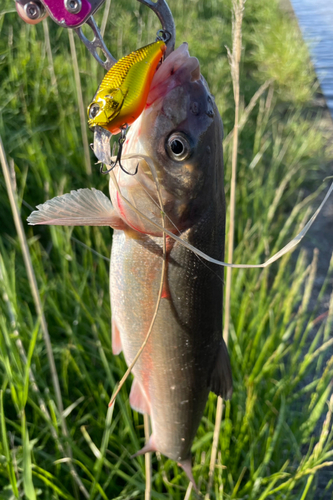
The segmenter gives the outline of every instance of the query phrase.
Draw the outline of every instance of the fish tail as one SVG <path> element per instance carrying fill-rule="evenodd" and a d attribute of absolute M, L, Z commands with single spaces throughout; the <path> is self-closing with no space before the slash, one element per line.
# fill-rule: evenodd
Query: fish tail
<path fill-rule="evenodd" d="M 199 490 L 198 489 L 192 473 L 192 463 L 191 456 L 188 456 L 190 457 L 180 462 L 178 462 L 178 465 L 183 469 L 191 483 L 193 484 L 193 487 L 196 493 L 199 494 Z"/>

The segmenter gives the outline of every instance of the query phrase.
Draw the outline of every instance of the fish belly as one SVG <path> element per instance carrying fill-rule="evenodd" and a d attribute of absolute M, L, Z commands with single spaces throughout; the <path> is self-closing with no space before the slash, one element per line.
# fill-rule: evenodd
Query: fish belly
<path fill-rule="evenodd" d="M 166 292 L 163 296 L 149 341 L 133 370 L 135 380 L 147 398 L 156 450 L 177 462 L 189 458 L 190 449 L 203 413 L 210 389 L 210 378 L 222 340 L 222 281 L 221 270 L 212 265 L 208 265 L 177 242 L 168 255 Z M 111 262 L 111 300 L 113 320 L 119 332 L 123 351 L 128 365 L 137 353 L 149 329 L 157 302 L 162 270 L 162 238 L 150 237 L 138 233 L 137 238 L 129 237 L 124 231 L 114 231 Z M 204 222 L 182 234 L 183 238 L 210 254 L 220 258 L 223 253 L 224 227 L 219 231 L 214 231 Z"/>

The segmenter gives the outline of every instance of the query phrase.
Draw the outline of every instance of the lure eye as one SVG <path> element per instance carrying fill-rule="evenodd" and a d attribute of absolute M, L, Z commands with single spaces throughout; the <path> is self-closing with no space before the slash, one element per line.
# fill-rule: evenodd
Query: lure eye
<path fill-rule="evenodd" d="M 188 139 L 183 133 L 178 132 L 170 135 L 167 140 L 166 147 L 167 152 L 170 158 L 176 161 L 182 161 L 188 158 L 191 154 L 191 146 Z"/>
<path fill-rule="evenodd" d="M 89 113 L 89 117 L 90 119 L 94 119 L 98 114 L 100 110 L 100 108 L 99 104 L 95 103 L 94 103 L 90 106 Z"/>

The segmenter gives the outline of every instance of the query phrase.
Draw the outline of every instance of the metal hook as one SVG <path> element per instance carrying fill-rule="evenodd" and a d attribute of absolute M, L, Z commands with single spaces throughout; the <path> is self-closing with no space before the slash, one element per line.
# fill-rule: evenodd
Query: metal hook
<path fill-rule="evenodd" d="M 111 172 L 117 165 L 118 164 L 123 172 L 129 175 L 134 175 L 138 172 L 138 168 L 139 164 L 137 166 L 135 170 L 135 172 L 129 172 L 122 166 L 121 161 L 121 157 L 122 153 L 123 145 L 126 139 L 126 135 L 129 128 L 127 124 L 123 127 L 121 127 L 121 135 L 118 141 L 118 145 L 119 145 L 117 156 L 115 161 L 110 163 L 110 168 L 104 171 L 103 168 L 104 163 L 101 165 L 100 172 L 101 174 L 105 175 Z"/>
<path fill-rule="evenodd" d="M 161 23 L 163 31 L 168 32 L 170 36 L 167 41 L 167 49 L 165 55 L 166 58 L 174 49 L 175 43 L 175 37 L 176 33 L 174 20 L 170 9 L 168 5 L 166 0 L 158 0 L 154 1 L 150 0 L 137 0 L 148 7 L 156 14 Z"/>

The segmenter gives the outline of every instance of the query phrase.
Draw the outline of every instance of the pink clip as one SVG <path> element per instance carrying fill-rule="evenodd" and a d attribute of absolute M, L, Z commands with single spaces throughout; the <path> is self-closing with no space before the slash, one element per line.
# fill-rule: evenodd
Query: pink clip
<path fill-rule="evenodd" d="M 51 16 L 56 23 L 70 28 L 74 28 L 79 26 L 83 24 L 91 14 L 92 9 L 91 4 L 88 0 L 69 0 L 66 2 L 63 0 L 42 0 L 43 3 L 47 8 Z M 71 7 L 71 2 L 73 5 L 73 13 L 69 12 L 69 8 Z M 79 11 L 75 13 L 75 6 L 79 4 Z M 67 9 L 65 3 L 68 3 Z"/>

